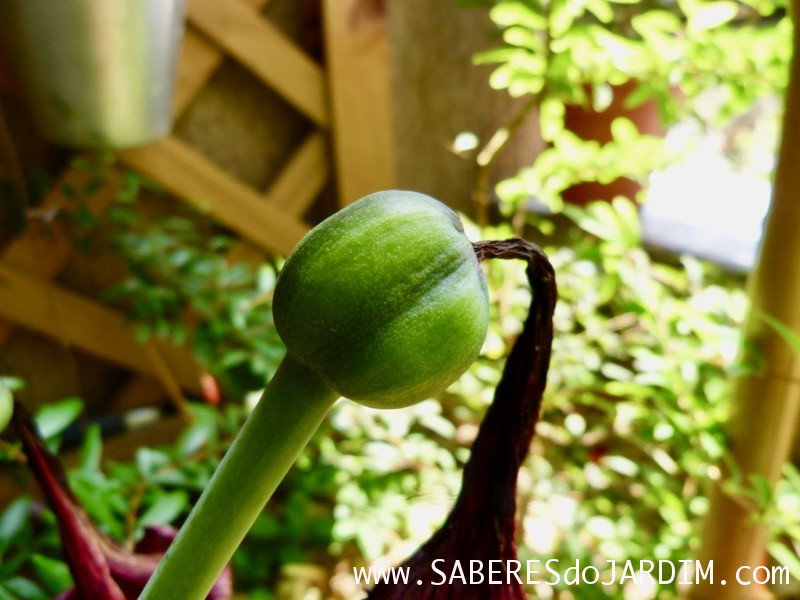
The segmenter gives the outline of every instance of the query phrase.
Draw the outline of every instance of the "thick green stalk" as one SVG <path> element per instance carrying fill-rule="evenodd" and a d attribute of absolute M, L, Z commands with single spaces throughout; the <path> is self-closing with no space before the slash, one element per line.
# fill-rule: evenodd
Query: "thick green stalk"
<path fill-rule="evenodd" d="M 203 600 L 272 494 L 300 453 L 338 396 L 311 371 L 287 355 L 233 444 L 151 580 L 139 600 Z"/>

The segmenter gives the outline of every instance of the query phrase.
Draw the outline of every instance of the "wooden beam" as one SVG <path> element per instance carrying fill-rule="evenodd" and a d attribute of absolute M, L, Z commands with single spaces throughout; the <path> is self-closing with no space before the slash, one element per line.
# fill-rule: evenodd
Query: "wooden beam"
<path fill-rule="evenodd" d="M 168 138 L 145 147 L 124 151 L 119 154 L 120 158 L 133 167 L 157 181 L 173 194 L 207 211 L 222 223 L 228 226 L 266 250 L 288 254 L 309 229 L 305 224 L 264 201 L 263 196 L 224 171 L 185 144 L 174 138 Z"/>
<path fill-rule="evenodd" d="M 215 167 L 187 148 L 166 144 L 166 156 L 176 164 L 201 171 L 211 170 L 203 181 L 212 181 L 212 201 L 199 187 L 190 185 L 184 194 L 171 185 L 182 186 L 178 181 L 182 175 L 191 180 L 192 173 L 181 171 L 177 176 L 155 177 L 166 170 L 155 167 L 148 173 L 183 198 L 207 204 L 218 219 L 238 230 L 237 223 L 249 222 L 243 234 L 264 249 L 287 253 L 307 230 L 303 224 L 267 208 L 265 214 L 249 220 L 247 216 L 262 212 L 264 204 L 270 203 L 284 213 L 301 216 L 319 193 L 329 175 L 324 140 L 321 134 L 315 132 L 303 143 L 263 198 Z M 178 117 L 226 57 L 222 48 L 237 47 L 249 65 L 257 60 L 253 51 L 266 48 L 262 40 L 240 44 L 231 30 L 215 39 L 224 43 L 213 42 L 190 26 L 186 30 L 176 86 L 173 113 Z M 307 72 L 311 66 L 316 84 L 295 93 L 298 102 L 304 103 L 315 121 L 327 123 L 323 76 L 320 69 L 279 33 L 275 35 L 272 26 L 255 12 L 271 0 L 226 0 L 235 6 L 223 7 L 223 14 L 233 17 L 234 30 L 245 19 L 251 32 L 271 31 L 266 45 L 277 50 L 281 56 L 293 56 L 289 65 L 304 63 Z M 8 245 L 3 257 L 6 266 L 43 279 L 55 277 L 65 266 L 73 252 L 66 233 L 56 225 L 48 235 L 39 235 L 34 227 Z M 66 341 L 109 360 L 155 376 L 160 376 L 147 351 L 130 335 L 126 337 L 115 334 L 117 344 L 131 343 L 131 348 L 117 348 L 124 358 L 109 355 L 111 349 L 80 336 Z M 96 176 L 79 168 L 72 167 L 66 170 L 41 207 L 44 214 L 65 204 L 64 186 L 80 189 Z M 53 325 L 53 313 L 33 326 L 30 313 L 45 315 L 47 308 L 37 305 L 17 318 L 6 305 L 0 315 L 57 338 L 65 338 L 66 332 Z M 91 211 L 101 214 L 110 203 L 120 184 L 119 171 L 110 170 L 108 183 L 85 198 Z M 65 290 L 55 293 L 60 298 L 68 298 L 67 306 L 83 306 L 84 299 L 91 308 L 87 314 L 121 317 L 112 311 Z M 178 377 L 178 382 L 193 391 L 198 384 L 193 371 L 189 379 Z M 0 322 L 0 345 L 11 335 L 12 327 Z M 234 207 L 229 209 L 222 204 L 226 194 L 232 194 Z M 214 28 L 213 21 L 200 19 L 206 25 L 203 31 Z M 266 231 L 281 229 L 273 238 L 267 239 Z M 49 287 L 39 280 L 33 287 L 40 290 Z M 276 73 L 279 85 L 289 85 Z M 167 351 L 166 364 L 173 365 Z M 256 196 L 262 201 L 256 211 Z M 155 161 L 165 157 L 163 153 L 156 155 Z M 199 14 L 209 16 L 200 6 Z M 163 387 L 165 373 L 160 373 Z"/>
<path fill-rule="evenodd" d="M 173 115 L 176 119 L 187 107 L 191 100 L 207 82 L 216 69 L 220 66 L 225 58 L 225 54 L 218 46 L 189 26 L 186 30 L 183 40 L 182 51 L 176 75 L 176 87 L 173 100 Z M 268 4 L 272 0 L 236 0 L 243 2 L 255 10 L 259 10 Z"/>
<path fill-rule="evenodd" d="M 152 377 L 138 375 L 132 377 L 117 393 L 108 408 L 112 412 L 120 412 L 137 408 L 156 406 L 168 398 L 162 382 Z"/>
<path fill-rule="evenodd" d="M 289 38 L 252 8 L 237 0 L 189 0 L 187 11 L 190 23 L 223 48 L 252 73 L 284 98 L 297 109 L 319 126 L 327 127 L 329 119 L 323 70 Z"/>
<path fill-rule="evenodd" d="M 3 252 L 2 259 L 29 273 L 52 279 L 63 269 L 72 255 L 73 249 L 64 230 L 55 224 L 44 236 L 34 224 L 10 243 Z M 180 115 L 226 57 L 223 50 L 190 28 L 186 28 L 178 70 L 173 109 L 174 119 Z M 64 195 L 65 188 L 83 189 L 96 175 L 78 167 L 71 166 L 66 169 L 40 205 L 39 212 L 43 214 L 58 210 L 70 202 Z M 101 188 L 86 196 L 85 200 L 92 211 L 99 215 L 108 207 L 120 185 L 119 172 L 109 168 L 109 180 Z M 14 329 L 7 323 L 0 323 L 0 347 L 6 343 Z M 234 0 L 257 10 L 267 5 L 272 0 Z"/>
<path fill-rule="evenodd" d="M 323 0 L 323 17 L 326 47 L 326 60 L 332 119 L 333 143 L 340 204 L 346 205 L 367 194 L 395 186 L 396 178 L 394 128 L 392 116 L 389 71 L 387 20 L 383 3 L 360 0 Z"/>
<path fill-rule="evenodd" d="M 317 131 L 308 136 L 295 152 L 267 192 L 266 199 L 273 205 L 287 213 L 298 217 L 302 217 L 320 193 L 330 175 L 329 160 L 325 136 Z"/>
<path fill-rule="evenodd" d="M 22 272 L 0 260 L 0 317 L 78 348 L 113 363 L 150 376 L 161 377 L 159 366 L 155 365 L 145 346 L 137 340 L 132 326 L 122 314 L 73 292 Z M 153 344 L 159 356 L 182 387 L 195 392 L 199 391 L 198 371 L 193 359 L 185 349 L 161 341 L 153 340 L 148 344 Z"/>
<path fill-rule="evenodd" d="M 84 169 L 73 167 L 65 171 L 37 209 L 38 217 L 29 218 L 28 227 L 8 244 L 2 254 L 2 260 L 24 272 L 44 278 L 53 278 L 65 267 L 73 252 L 73 247 L 63 226 L 52 217 L 72 202 L 66 197 L 66 189 L 82 190 L 93 182 L 97 176 Z M 121 180 L 113 172 L 102 186 L 84 198 L 88 209 L 96 214 L 101 214 L 112 201 L 121 184 Z M 0 323 L 0 348 L 6 343 L 13 332 L 13 327 L 8 323 Z"/>
<path fill-rule="evenodd" d="M 42 277 L 54 277 L 65 267 L 73 252 L 73 247 L 65 227 L 56 218 L 60 211 L 74 207 L 76 203 L 69 198 L 70 190 L 81 195 L 87 209 L 94 214 L 102 214 L 111 203 L 121 186 L 121 179 L 118 173 L 112 171 L 101 183 L 100 187 L 86 194 L 82 194 L 83 190 L 97 181 L 100 176 L 81 168 L 73 167 L 64 172 L 29 219 L 27 228 L 7 245 L 2 255 L 3 260 L 30 274 L 35 274 Z"/>

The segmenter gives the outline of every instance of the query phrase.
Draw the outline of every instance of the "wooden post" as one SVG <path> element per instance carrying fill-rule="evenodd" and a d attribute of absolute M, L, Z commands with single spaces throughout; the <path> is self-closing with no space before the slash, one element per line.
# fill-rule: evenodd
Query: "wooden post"
<path fill-rule="evenodd" d="M 749 283 L 751 310 L 745 326 L 745 339 L 756 348 L 763 358 L 762 372 L 740 378 L 733 388 L 728 432 L 733 459 L 745 479 L 750 475 L 762 476 L 773 488 L 780 476 L 782 467 L 789 458 L 800 420 L 800 358 L 775 331 L 768 327 L 760 315 L 767 314 L 796 332 L 800 330 L 800 238 L 800 172 L 797 168 L 798 143 L 800 130 L 800 27 L 794 27 L 794 56 L 791 65 L 771 208 L 768 216 L 759 260 Z M 691 585 L 690 597 L 694 600 L 755 599 L 760 585 L 742 586 L 735 580 L 739 567 L 755 568 L 765 561 L 766 527 L 752 519 L 752 507 L 745 501 L 726 494 L 718 485 L 714 485 L 698 558 L 704 565 L 714 560 L 714 584 Z M 800 0 L 792 0 L 791 8 L 796 19 L 800 6 Z"/>
<path fill-rule="evenodd" d="M 332 120 L 333 146 L 340 205 L 346 205 L 367 194 L 395 186 L 395 140 L 392 116 L 389 68 L 389 50 L 385 2 L 380 0 L 323 0 L 323 11 L 329 96 Z"/>

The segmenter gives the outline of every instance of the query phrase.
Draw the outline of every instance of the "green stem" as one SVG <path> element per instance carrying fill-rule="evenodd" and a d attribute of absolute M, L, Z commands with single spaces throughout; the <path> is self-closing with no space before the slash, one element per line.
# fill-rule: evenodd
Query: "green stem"
<path fill-rule="evenodd" d="M 257 517 L 338 396 L 307 368 L 287 355 L 265 391 L 259 403 L 248 419 L 150 581 L 139 600 L 202 600 L 208 593 Z"/>

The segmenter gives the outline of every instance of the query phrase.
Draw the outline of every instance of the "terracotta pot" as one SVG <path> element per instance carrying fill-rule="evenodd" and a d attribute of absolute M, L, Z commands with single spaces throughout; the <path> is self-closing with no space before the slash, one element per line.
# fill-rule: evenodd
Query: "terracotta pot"
<path fill-rule="evenodd" d="M 566 106 L 565 123 L 566 128 L 585 140 L 593 140 L 603 144 L 612 141 L 611 124 L 617 117 L 624 117 L 632 121 L 641 133 L 652 135 L 664 135 L 666 131 L 660 120 L 657 103 L 652 99 L 632 109 L 625 108 L 625 100 L 636 88 L 636 82 L 631 81 L 613 87 L 614 93 L 612 102 L 606 110 L 599 112 L 579 106 Z M 639 182 L 626 178 L 619 178 L 607 184 L 596 182 L 587 182 L 575 185 L 564 191 L 563 196 L 564 201 L 569 203 L 583 205 L 596 200 L 611 201 L 616 195 L 622 195 L 633 201 L 641 188 Z"/>

